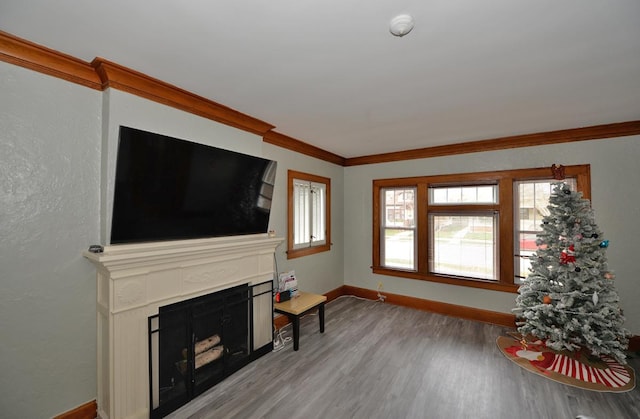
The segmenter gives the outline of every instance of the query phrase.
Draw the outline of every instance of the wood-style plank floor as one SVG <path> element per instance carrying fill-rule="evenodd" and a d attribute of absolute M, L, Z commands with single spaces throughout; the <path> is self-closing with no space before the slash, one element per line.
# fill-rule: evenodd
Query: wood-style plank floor
<path fill-rule="evenodd" d="M 637 387 L 628 393 L 599 393 L 562 385 L 524 370 L 503 356 L 495 343 L 497 337 L 512 330 L 503 327 L 459 319 L 388 304 L 348 297 L 342 297 L 327 304 L 325 334 L 319 334 L 318 317 L 310 314 L 301 320 L 300 351 L 293 352 L 291 341 L 282 351 L 270 353 L 242 369 L 170 416 L 174 418 L 206 419 L 235 418 L 357 418 L 500 419 L 571 419 L 581 414 L 598 419 L 640 419 L 640 391 Z M 640 359 L 632 356 L 629 360 L 637 373 Z M 286 326 L 283 335 L 291 336 L 291 326 Z"/>

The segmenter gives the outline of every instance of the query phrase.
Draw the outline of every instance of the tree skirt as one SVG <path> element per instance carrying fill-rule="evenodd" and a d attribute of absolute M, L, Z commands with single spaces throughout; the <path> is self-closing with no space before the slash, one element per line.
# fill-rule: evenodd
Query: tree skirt
<path fill-rule="evenodd" d="M 632 390 L 635 386 L 635 376 L 634 371 L 630 366 L 621 364 L 609 357 L 603 356 L 599 359 L 589 358 L 584 355 L 555 351 L 545 346 L 540 340 L 523 344 L 521 339 L 510 337 L 500 336 L 497 340 L 498 347 L 505 356 L 526 370 L 560 383 L 588 390 L 604 392 L 626 392 Z"/>

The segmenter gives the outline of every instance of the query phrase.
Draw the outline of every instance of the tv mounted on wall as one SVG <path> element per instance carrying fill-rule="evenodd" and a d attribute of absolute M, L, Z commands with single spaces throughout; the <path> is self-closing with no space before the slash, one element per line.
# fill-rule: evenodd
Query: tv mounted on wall
<path fill-rule="evenodd" d="M 277 164 L 275 161 L 122 126 L 120 130 L 117 154 L 111 234 L 111 244 L 189 239 L 267 233 Z"/>

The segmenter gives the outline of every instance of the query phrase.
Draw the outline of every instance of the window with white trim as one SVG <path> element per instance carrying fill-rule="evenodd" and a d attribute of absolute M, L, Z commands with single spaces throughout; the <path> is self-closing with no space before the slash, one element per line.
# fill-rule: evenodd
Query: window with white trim
<path fill-rule="evenodd" d="M 330 178 L 289 170 L 288 175 L 288 199 L 289 203 L 288 220 L 288 259 L 329 250 L 330 246 Z"/>

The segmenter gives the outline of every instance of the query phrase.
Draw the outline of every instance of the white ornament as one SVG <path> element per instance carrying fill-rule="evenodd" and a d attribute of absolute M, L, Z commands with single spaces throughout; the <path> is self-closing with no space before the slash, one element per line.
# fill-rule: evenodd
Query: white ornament
<path fill-rule="evenodd" d="M 597 305 L 598 303 L 598 298 L 599 300 L 597 292 L 594 291 L 592 298 L 594 305 Z"/>

